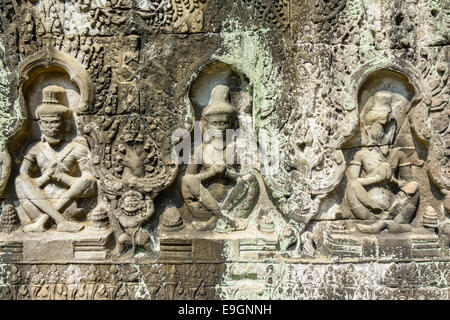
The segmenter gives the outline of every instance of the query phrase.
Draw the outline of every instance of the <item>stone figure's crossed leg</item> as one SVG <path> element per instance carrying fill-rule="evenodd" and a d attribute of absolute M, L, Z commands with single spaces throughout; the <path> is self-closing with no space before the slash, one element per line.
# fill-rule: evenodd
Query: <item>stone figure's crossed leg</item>
<path fill-rule="evenodd" d="M 20 200 L 24 207 L 24 209 L 31 217 L 36 219 L 35 223 L 25 226 L 24 231 L 43 231 L 44 225 L 49 216 L 54 219 L 57 225 L 57 230 L 64 232 L 75 232 L 81 230 L 84 226 L 67 221 L 53 206 L 46 198 L 46 196 L 41 189 L 34 185 L 30 178 L 22 175 L 16 178 L 16 191 Z"/>
<path fill-rule="evenodd" d="M 377 218 L 368 208 L 381 212 L 382 210 L 379 205 L 371 196 L 362 185 L 352 180 L 347 186 L 346 195 L 347 200 L 353 213 L 359 218 L 365 220 L 376 220 Z"/>
<path fill-rule="evenodd" d="M 380 220 L 375 222 L 370 225 L 367 225 L 359 224 L 356 226 L 359 231 L 363 233 L 373 234 L 377 234 L 381 232 L 383 229 L 387 229 L 392 233 L 399 233 L 408 232 L 412 229 L 410 225 L 408 224 L 403 224 L 390 220 Z"/>
<path fill-rule="evenodd" d="M 222 214 L 220 206 L 216 200 L 211 194 L 201 183 L 200 179 L 194 176 L 185 176 L 183 179 L 182 193 L 184 198 L 188 200 L 189 204 L 187 205 L 194 211 L 205 211 L 206 215 L 210 214 L 211 218 L 205 222 L 198 221 L 194 221 L 193 225 L 199 230 L 202 230 L 211 226 L 215 224 L 218 218 L 222 218 L 233 227 L 235 226 L 235 223 L 228 217 Z"/>
<path fill-rule="evenodd" d="M 250 186 L 250 183 L 247 182 L 240 179 L 227 197 L 223 203 L 223 208 L 228 210 L 232 207 L 233 203 L 235 203 L 239 201 L 248 196 L 247 194 Z"/>
<path fill-rule="evenodd" d="M 67 207 L 69 205 L 74 201 L 79 198 L 88 194 L 92 193 L 94 190 L 95 181 L 91 179 L 81 177 L 83 178 L 77 178 L 76 182 L 70 186 L 70 188 L 66 191 L 65 191 L 54 205 L 55 209 L 61 212 L 63 208 Z"/>
<path fill-rule="evenodd" d="M 184 199 L 189 199 L 193 201 L 201 201 L 206 208 L 214 215 L 219 215 L 220 207 L 215 199 L 209 192 L 201 183 L 200 179 L 192 175 L 183 177 L 182 192 Z"/>

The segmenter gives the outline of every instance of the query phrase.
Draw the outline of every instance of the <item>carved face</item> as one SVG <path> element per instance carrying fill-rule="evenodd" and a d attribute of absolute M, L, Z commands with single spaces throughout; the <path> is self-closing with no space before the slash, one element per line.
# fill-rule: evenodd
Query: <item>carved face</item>
<path fill-rule="evenodd" d="M 134 38 L 130 40 L 130 49 L 133 51 L 137 50 L 137 49 L 139 46 L 139 40 L 138 38 Z"/>
<path fill-rule="evenodd" d="M 140 201 L 139 199 L 135 197 L 130 196 L 126 198 L 123 204 L 123 208 L 126 212 L 133 213 L 140 209 Z"/>
<path fill-rule="evenodd" d="M 127 216 L 135 216 L 141 213 L 144 208 L 145 208 L 145 204 L 140 193 L 134 191 L 130 191 L 126 193 L 125 193 L 119 201 L 120 203 L 120 209 L 121 207 L 123 213 Z"/>
<path fill-rule="evenodd" d="M 383 139 L 385 132 L 385 126 L 387 122 L 387 116 L 389 115 L 383 115 L 382 118 L 378 119 L 368 128 L 368 132 L 370 137 L 372 141 L 381 143 Z"/>
<path fill-rule="evenodd" d="M 61 116 L 56 115 L 52 116 L 46 116 L 42 117 L 39 121 L 39 126 L 42 133 L 46 140 L 49 144 L 54 145 L 59 144 L 63 140 L 65 132 L 64 120 Z"/>
<path fill-rule="evenodd" d="M 395 133 L 396 125 L 396 121 L 395 117 L 392 112 L 392 109 L 389 102 L 383 102 L 375 100 L 373 105 L 370 110 L 365 114 L 363 119 L 367 137 L 366 136 L 368 145 L 384 145 L 391 144 L 393 140 Z"/>
<path fill-rule="evenodd" d="M 210 115 L 205 117 L 206 123 L 206 129 L 210 130 L 210 131 L 219 133 L 219 132 L 224 136 L 226 132 L 227 129 L 232 129 L 233 127 L 233 116 L 229 114 L 219 114 L 215 115 Z"/>

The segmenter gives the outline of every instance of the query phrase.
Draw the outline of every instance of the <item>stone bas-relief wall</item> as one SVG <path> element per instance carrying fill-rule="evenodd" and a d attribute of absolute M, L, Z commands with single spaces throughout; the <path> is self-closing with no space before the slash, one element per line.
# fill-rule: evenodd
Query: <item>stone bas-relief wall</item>
<path fill-rule="evenodd" d="M 298 1 L 134 0 L 105 1 L 99 0 L 4 0 L 1 5 L 0 44 L 0 180 L 1 202 L 0 227 L 0 298 L 5 299 L 449 299 L 450 217 L 449 37 L 450 33 L 450 9 L 445 1 L 309 0 Z"/>

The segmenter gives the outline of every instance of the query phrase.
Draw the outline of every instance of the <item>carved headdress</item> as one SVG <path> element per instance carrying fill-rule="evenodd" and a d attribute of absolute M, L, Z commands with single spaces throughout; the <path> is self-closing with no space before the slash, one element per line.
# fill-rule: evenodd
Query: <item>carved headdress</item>
<path fill-rule="evenodd" d="M 65 97 L 65 89 L 59 86 L 52 85 L 43 89 L 43 100 L 41 104 L 37 108 L 35 113 L 37 118 L 40 119 L 46 116 L 60 116 L 66 119 L 71 116 L 71 109 L 64 105 Z"/>
<path fill-rule="evenodd" d="M 226 115 L 230 116 L 232 122 L 236 122 L 231 129 L 235 129 L 238 125 L 236 121 L 237 115 L 237 111 L 235 107 L 229 102 L 229 87 L 225 85 L 218 85 L 213 88 L 211 93 L 211 97 L 209 102 L 207 106 L 203 109 L 201 117 L 201 129 L 204 133 L 207 127 L 207 122 L 206 118 L 209 116 L 218 115 Z"/>
<path fill-rule="evenodd" d="M 369 98 L 364 109 L 363 109 L 360 120 L 361 122 L 362 135 L 363 143 L 368 146 L 377 145 L 384 145 L 391 144 L 395 135 L 396 125 L 396 119 L 391 106 L 393 97 L 390 92 L 383 91 L 379 91 Z"/>
<path fill-rule="evenodd" d="M 204 109 L 202 113 L 202 118 L 206 116 L 222 114 L 228 114 L 236 116 L 237 112 L 236 108 L 230 104 L 229 99 L 229 87 L 222 85 L 218 85 L 212 89 L 210 100 L 208 104 Z"/>

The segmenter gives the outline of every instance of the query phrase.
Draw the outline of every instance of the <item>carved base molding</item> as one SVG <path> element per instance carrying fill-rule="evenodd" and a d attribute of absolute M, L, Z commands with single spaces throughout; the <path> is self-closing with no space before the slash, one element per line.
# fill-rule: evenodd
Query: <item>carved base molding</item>
<path fill-rule="evenodd" d="M 0 299 L 5 300 L 137 300 L 141 299 L 160 300 L 194 299 L 198 300 L 207 299 L 217 299 L 215 288 L 225 268 L 223 264 L 124 264 L 105 263 L 97 264 L 0 264 Z"/>
<path fill-rule="evenodd" d="M 228 272 L 220 286 L 220 298 L 225 299 L 262 299 L 305 300 L 413 300 L 428 299 L 448 300 L 450 296 L 450 262 L 439 262 L 357 263 L 320 264 L 304 263 L 292 263 L 278 264 L 262 263 L 258 264 L 236 263 L 228 265 Z"/>
<path fill-rule="evenodd" d="M 161 254 L 160 259 L 168 260 L 175 259 L 179 261 L 191 260 L 205 262 L 209 261 L 220 262 L 225 262 L 225 257 L 223 253 L 226 250 L 226 258 L 229 260 L 258 261 L 258 259 L 271 258 L 281 254 L 277 252 L 278 239 L 276 234 L 272 232 L 270 233 L 262 232 L 253 228 L 249 228 L 244 231 L 236 231 L 232 233 L 208 232 L 198 232 L 192 233 L 184 230 L 177 232 L 165 232 L 161 234 Z"/>
<path fill-rule="evenodd" d="M 173 264 L 168 263 L 124 264 L 109 263 L 95 264 L 0 264 L 0 299 L 5 300 L 118 300 L 241 299 L 349 300 L 370 299 L 379 300 L 390 299 L 433 299 L 446 300 L 450 298 L 450 262 L 435 262 L 361 263 L 341 263 L 337 264 L 323 263 L 248 263 L 244 262 L 227 264 L 207 263 L 195 263 Z"/>

